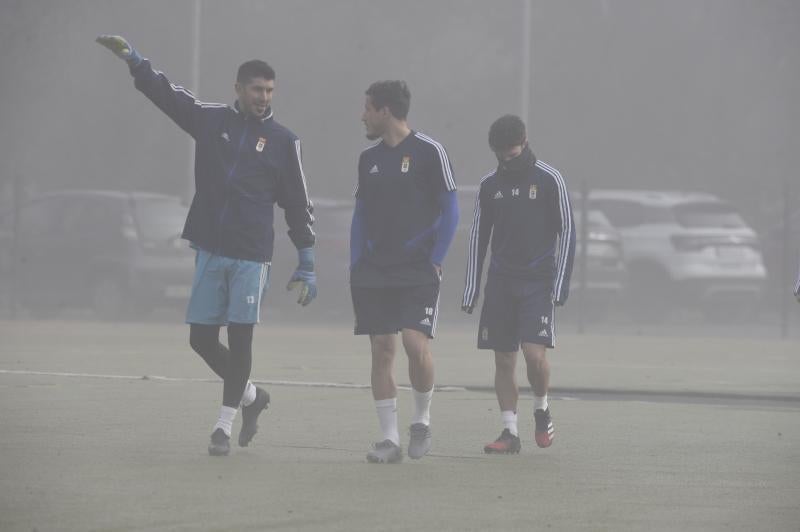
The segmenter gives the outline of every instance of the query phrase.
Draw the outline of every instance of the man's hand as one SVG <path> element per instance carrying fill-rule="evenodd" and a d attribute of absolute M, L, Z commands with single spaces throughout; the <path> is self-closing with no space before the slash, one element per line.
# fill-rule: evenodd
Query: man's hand
<path fill-rule="evenodd" d="M 290 291 L 299 286 L 300 288 L 297 302 L 303 306 L 307 306 L 317 295 L 316 278 L 314 271 L 314 256 L 312 248 L 305 248 L 298 251 L 299 264 L 291 278 L 286 289 Z"/>
<path fill-rule="evenodd" d="M 439 280 L 441 281 L 442 279 L 442 267 L 440 264 L 432 263 L 433 266 Z"/>
<path fill-rule="evenodd" d="M 118 57 L 126 61 L 132 66 L 136 66 L 142 59 L 138 53 L 123 37 L 114 35 L 101 35 L 96 38 L 96 42 L 113 52 Z"/>
<path fill-rule="evenodd" d="M 474 307 L 470 305 L 463 305 L 461 308 L 462 311 L 468 314 L 472 314 L 474 309 Z"/>

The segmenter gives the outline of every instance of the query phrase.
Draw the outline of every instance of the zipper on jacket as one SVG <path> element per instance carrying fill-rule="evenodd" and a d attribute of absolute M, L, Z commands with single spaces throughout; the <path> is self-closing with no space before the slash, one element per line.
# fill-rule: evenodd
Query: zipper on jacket
<path fill-rule="evenodd" d="M 230 184 L 232 183 L 234 174 L 238 166 L 239 161 L 249 128 L 249 123 L 247 118 L 244 118 L 243 130 L 239 141 L 235 157 L 225 182 L 225 201 L 219 217 L 217 232 L 217 254 L 221 253 L 222 244 L 221 239 L 224 220 L 228 209 L 230 196 Z"/>

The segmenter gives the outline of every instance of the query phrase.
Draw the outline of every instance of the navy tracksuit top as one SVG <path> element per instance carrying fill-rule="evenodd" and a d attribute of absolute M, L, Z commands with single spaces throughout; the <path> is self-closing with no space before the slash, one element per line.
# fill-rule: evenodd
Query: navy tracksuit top
<path fill-rule="evenodd" d="M 314 246 L 312 205 L 309 199 L 302 164 L 300 141 L 290 130 L 274 121 L 271 108 L 261 118 L 250 116 L 238 109 L 238 102 L 233 106 L 198 101 L 187 89 L 172 84 L 163 73 L 153 70 L 149 61 L 145 59 L 130 69 L 136 87 L 195 140 L 195 191 L 182 236 L 200 248 L 222 256 L 259 262 L 271 262 L 274 241 L 273 208 L 274 202 L 284 209 L 291 240 L 298 249 Z"/>
<path fill-rule="evenodd" d="M 502 164 L 481 180 L 470 235 L 465 291 L 462 304 L 471 307 L 477 302 L 483 265 L 488 246 L 491 240 L 491 254 L 489 274 L 515 279 L 541 281 L 553 284 L 553 301 L 561 305 L 567 300 L 575 250 L 575 228 L 566 186 L 561 174 L 554 168 L 539 160 L 526 148 L 521 156 L 525 159 L 524 169 L 511 171 Z"/>
<path fill-rule="evenodd" d="M 355 193 L 357 200 L 356 209 L 361 210 L 363 227 L 362 242 L 351 242 L 363 248 L 351 271 L 351 285 L 371 287 L 423 285 L 437 282 L 437 274 L 432 264 L 432 254 L 436 245 L 443 213 L 440 201 L 443 193 L 454 193 L 456 185 L 448 156 L 442 144 L 419 132 L 413 131 L 394 148 L 380 141 L 366 149 L 360 155 L 358 166 L 358 181 Z M 457 224 L 457 205 L 453 214 Z"/>

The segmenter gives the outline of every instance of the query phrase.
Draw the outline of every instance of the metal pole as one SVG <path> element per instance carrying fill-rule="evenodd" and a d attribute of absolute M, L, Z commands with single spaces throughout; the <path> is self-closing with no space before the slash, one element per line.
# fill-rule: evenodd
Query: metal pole
<path fill-rule="evenodd" d="M 782 235 L 782 246 L 779 290 L 781 322 L 780 333 L 782 339 L 786 339 L 788 335 L 789 319 L 789 294 L 787 294 L 787 286 L 792 286 L 791 275 L 789 265 L 792 254 L 790 250 L 791 235 L 790 234 L 790 204 L 791 188 L 788 176 L 784 178 L 783 189 Z"/>
<path fill-rule="evenodd" d="M 19 296 L 18 287 L 19 281 L 20 257 L 19 253 L 20 243 L 20 217 L 23 200 L 23 178 L 21 173 L 17 173 L 14 179 L 13 192 L 13 231 L 11 268 L 10 275 L 11 279 L 9 296 L 10 300 L 10 315 L 11 319 L 17 319 L 19 314 Z"/>
<path fill-rule="evenodd" d="M 588 202 L 589 188 L 586 180 L 582 180 L 580 188 L 580 215 L 581 221 L 580 232 L 578 236 L 580 244 L 579 267 L 579 285 L 581 288 L 581 295 L 578 302 L 578 333 L 582 334 L 585 330 L 586 314 L 585 310 L 588 302 L 587 269 L 588 228 L 589 224 L 588 213 Z"/>
<path fill-rule="evenodd" d="M 193 22 L 192 29 L 192 47 L 191 70 L 191 90 L 195 95 L 199 94 L 199 81 L 200 74 L 199 70 L 200 58 L 200 39 L 202 15 L 202 0 L 193 0 L 192 5 L 192 18 Z M 185 195 L 187 202 L 190 202 L 194 194 L 195 187 L 194 178 L 194 166 L 195 144 L 194 139 L 190 138 L 188 149 L 188 178 L 186 191 Z"/>
<path fill-rule="evenodd" d="M 522 58 L 521 89 L 521 118 L 527 125 L 529 136 L 532 128 L 529 115 L 530 111 L 532 70 L 531 65 L 531 28 L 532 0 L 523 0 L 523 6 L 522 21 L 523 25 L 522 32 L 522 47 L 521 54 Z"/>

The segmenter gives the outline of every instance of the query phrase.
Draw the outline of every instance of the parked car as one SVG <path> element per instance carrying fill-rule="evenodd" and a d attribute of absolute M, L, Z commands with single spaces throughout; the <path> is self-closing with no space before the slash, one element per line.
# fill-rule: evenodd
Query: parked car
<path fill-rule="evenodd" d="M 577 202 L 573 206 L 573 213 L 577 234 L 575 259 L 570 287 L 571 296 L 567 307 L 570 314 L 574 314 L 573 310 L 578 304 L 585 310 L 584 316 L 596 319 L 604 318 L 610 306 L 619 300 L 626 286 L 627 274 L 624 259 L 624 250 L 619 232 L 600 210 L 587 210 L 588 225 L 585 230 L 586 245 L 585 250 L 586 272 L 585 289 L 582 277 L 582 263 L 584 250 L 582 221 L 583 215 Z"/>
<path fill-rule="evenodd" d="M 702 307 L 710 318 L 720 318 L 736 311 L 752 311 L 753 305 L 761 302 L 766 279 L 766 273 L 757 235 L 746 223 L 734 207 L 713 195 L 704 193 L 658 192 L 627 190 L 593 190 L 589 196 L 589 207 L 602 211 L 619 231 L 622 238 L 629 278 L 629 294 L 636 316 L 663 318 L 673 304 L 678 302 Z"/>
<path fill-rule="evenodd" d="M 54 315 L 63 307 L 91 307 L 99 318 L 112 319 L 140 315 L 157 306 L 178 301 L 185 303 L 190 291 L 193 272 L 194 253 L 179 236 L 188 210 L 177 197 L 143 192 L 76 190 L 51 193 L 21 205 L 19 213 L 16 246 L 12 246 L 14 286 L 18 303 L 36 315 L 45 317 Z"/>

